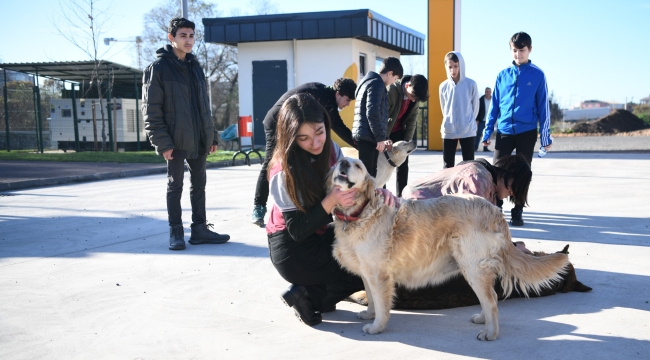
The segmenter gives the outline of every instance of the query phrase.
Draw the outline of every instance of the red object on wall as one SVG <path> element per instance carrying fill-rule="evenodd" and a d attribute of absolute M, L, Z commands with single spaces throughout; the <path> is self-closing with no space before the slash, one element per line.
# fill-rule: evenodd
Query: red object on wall
<path fill-rule="evenodd" d="M 240 116 L 239 119 L 238 129 L 239 137 L 252 137 L 253 135 L 253 129 L 252 116 Z"/>

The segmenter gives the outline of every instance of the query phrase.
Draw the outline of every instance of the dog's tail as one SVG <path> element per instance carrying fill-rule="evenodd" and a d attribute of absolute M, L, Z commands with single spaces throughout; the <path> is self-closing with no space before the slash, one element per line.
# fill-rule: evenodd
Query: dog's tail
<path fill-rule="evenodd" d="M 517 286 L 526 296 L 532 291 L 539 295 L 543 287 L 551 287 L 553 281 L 559 281 L 569 265 L 568 255 L 563 253 L 556 253 L 545 256 L 537 257 L 525 253 L 513 246 L 511 240 L 511 235 L 506 221 L 501 217 L 503 223 L 501 227 L 503 232 L 504 237 L 508 240 L 502 249 L 503 273 L 498 274 L 501 278 L 501 285 L 507 298 Z"/>

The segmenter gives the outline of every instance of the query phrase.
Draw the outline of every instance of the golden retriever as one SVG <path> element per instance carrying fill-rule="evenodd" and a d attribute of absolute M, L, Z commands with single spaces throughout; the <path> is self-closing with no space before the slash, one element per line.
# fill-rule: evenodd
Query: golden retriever
<path fill-rule="evenodd" d="M 539 292 L 542 286 L 550 286 L 551 281 L 560 280 L 560 275 L 569 263 L 567 255 L 560 253 L 537 257 L 525 254 L 513 246 L 508 225 L 500 211 L 481 197 L 470 195 L 458 196 L 454 195 L 419 201 L 401 200 L 399 207 L 385 205 L 382 194 L 375 191 L 375 182 L 359 159 L 344 158 L 335 165 L 329 175 L 328 188 L 339 185 L 342 189 L 356 188 L 355 206 L 334 208 L 335 239 L 333 255 L 342 266 L 363 279 L 368 299 L 368 308 L 357 315 L 362 319 L 374 319 L 373 323 L 364 325 L 363 332 L 376 335 L 384 330 L 389 318 L 396 284 L 412 289 L 439 284 L 461 273 L 478 296 L 482 309 L 481 313 L 471 316 L 471 322 L 485 325 L 476 338 L 480 340 L 496 340 L 499 331 L 497 302 L 498 298 L 493 286 L 496 278 L 500 276 L 502 289 L 507 296 L 516 285 L 526 294 L 531 291 Z"/>

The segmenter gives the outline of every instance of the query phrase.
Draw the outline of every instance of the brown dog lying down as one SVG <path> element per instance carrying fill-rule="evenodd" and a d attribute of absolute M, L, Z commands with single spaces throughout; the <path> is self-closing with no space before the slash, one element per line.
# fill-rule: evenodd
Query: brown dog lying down
<path fill-rule="evenodd" d="M 459 276 L 450 280 L 444 284 L 412 290 L 397 286 L 393 309 L 428 310 L 434 310 L 477 305 L 479 301 L 476 295 L 463 276 Z M 581 292 L 587 292 L 593 289 L 577 280 L 574 267 L 569 263 L 566 274 L 561 275 L 562 279 L 557 282 L 553 282 L 553 287 L 543 287 L 539 295 L 531 291 L 528 297 L 540 297 L 553 295 L 558 292 L 565 293 L 572 291 Z M 346 299 L 347 301 L 367 306 L 366 291 L 359 291 Z M 499 300 L 504 300 L 503 292 L 500 285 L 500 281 L 495 281 L 495 290 L 499 296 Z M 517 287 L 508 298 L 525 297 Z M 560 253 L 568 254 L 569 245 L 566 245 Z M 534 252 L 534 256 L 544 256 L 548 254 L 541 252 Z"/>

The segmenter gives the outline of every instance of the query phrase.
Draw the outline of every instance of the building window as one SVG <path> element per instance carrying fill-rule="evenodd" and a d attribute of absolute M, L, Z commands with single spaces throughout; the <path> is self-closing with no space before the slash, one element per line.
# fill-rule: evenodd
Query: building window
<path fill-rule="evenodd" d="M 62 109 L 62 117 L 72 117 L 71 109 Z"/>
<path fill-rule="evenodd" d="M 383 62 L 384 59 L 379 57 L 376 57 L 375 66 L 375 70 L 378 74 L 380 72 Z"/>
<path fill-rule="evenodd" d="M 362 53 L 360 53 L 359 56 L 359 69 L 361 77 L 366 75 L 366 55 Z"/>

